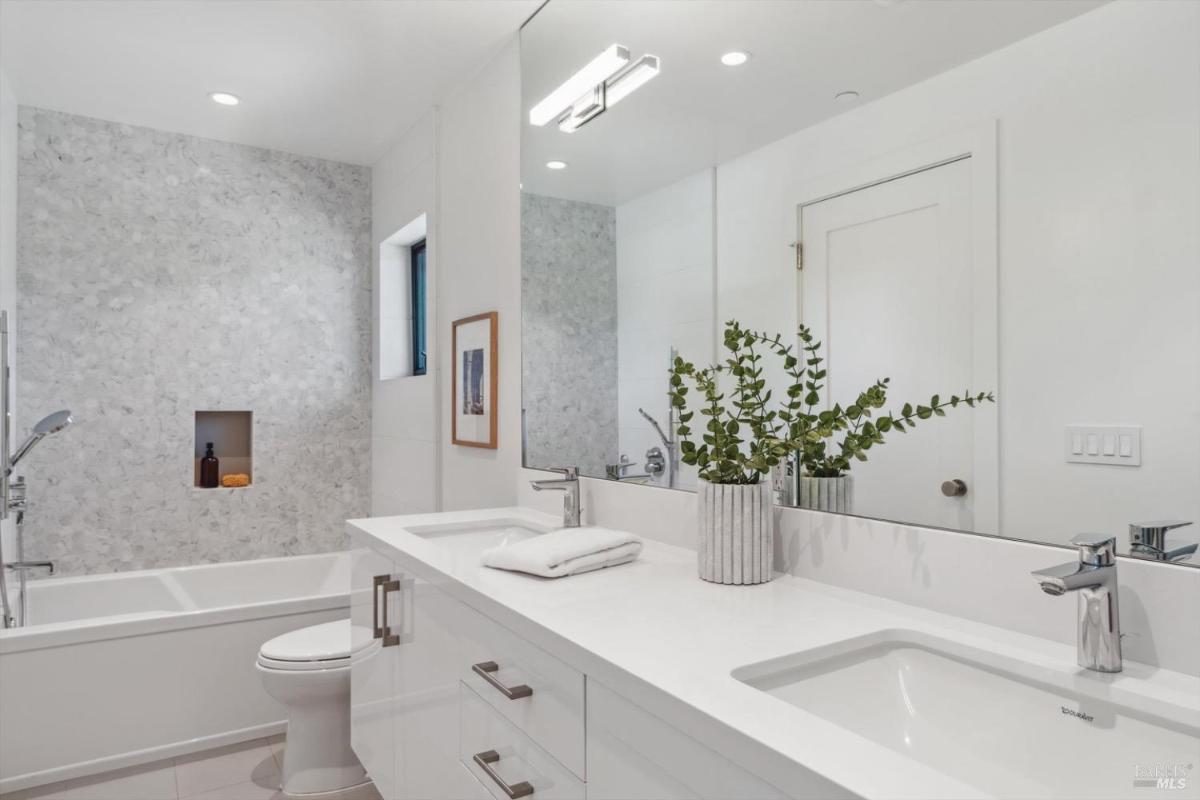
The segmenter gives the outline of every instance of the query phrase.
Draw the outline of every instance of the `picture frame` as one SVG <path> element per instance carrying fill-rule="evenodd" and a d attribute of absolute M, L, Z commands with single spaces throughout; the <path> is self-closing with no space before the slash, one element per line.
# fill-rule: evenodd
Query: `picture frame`
<path fill-rule="evenodd" d="M 498 312 L 492 311 L 452 321 L 452 373 L 451 411 L 452 444 L 487 449 L 498 449 Z"/>

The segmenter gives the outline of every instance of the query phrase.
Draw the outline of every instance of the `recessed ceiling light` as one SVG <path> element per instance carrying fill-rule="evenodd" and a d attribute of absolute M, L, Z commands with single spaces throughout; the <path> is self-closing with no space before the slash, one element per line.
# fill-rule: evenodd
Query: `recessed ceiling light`
<path fill-rule="evenodd" d="M 212 92 L 209 96 L 212 101 L 221 105 L 230 106 L 237 106 L 240 102 L 240 98 L 234 94 L 226 92 Z"/>
<path fill-rule="evenodd" d="M 731 51 L 722 55 L 720 59 L 722 64 L 729 67 L 744 65 L 750 58 L 750 54 L 743 51 Z"/>
<path fill-rule="evenodd" d="M 553 170 L 560 170 L 564 169 L 568 166 L 567 162 L 559 160 L 551 160 L 546 162 L 546 168 Z"/>
<path fill-rule="evenodd" d="M 838 102 L 842 104 L 850 104 L 856 102 L 860 96 L 857 91 L 850 90 L 837 93 L 834 98 Z"/>

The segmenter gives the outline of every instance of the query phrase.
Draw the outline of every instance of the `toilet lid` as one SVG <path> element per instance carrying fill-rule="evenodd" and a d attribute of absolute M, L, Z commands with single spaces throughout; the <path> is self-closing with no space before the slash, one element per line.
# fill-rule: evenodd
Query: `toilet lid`
<path fill-rule="evenodd" d="M 260 649 L 260 657 L 275 662 L 317 662 L 349 659 L 353 652 L 357 652 L 368 646 L 372 640 L 369 629 L 352 629 L 351 621 L 346 619 L 316 625 L 285 633 L 266 642 Z"/>

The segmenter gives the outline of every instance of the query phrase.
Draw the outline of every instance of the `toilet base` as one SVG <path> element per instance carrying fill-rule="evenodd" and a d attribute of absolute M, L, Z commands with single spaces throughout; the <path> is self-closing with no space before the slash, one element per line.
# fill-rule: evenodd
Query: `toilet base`
<path fill-rule="evenodd" d="M 312 795 L 329 793 L 351 788 L 367 781 L 366 773 L 350 747 L 350 724 L 348 707 L 343 720 L 331 719 L 330 709 L 292 709 L 290 714 L 282 767 L 281 788 L 287 795 Z"/>
<path fill-rule="evenodd" d="M 265 668 L 259 664 L 267 691 L 287 706 L 289 713 L 280 789 L 287 795 L 318 795 L 348 789 L 367 782 L 366 773 L 350 746 L 349 668 L 301 672 L 285 672 Z"/>

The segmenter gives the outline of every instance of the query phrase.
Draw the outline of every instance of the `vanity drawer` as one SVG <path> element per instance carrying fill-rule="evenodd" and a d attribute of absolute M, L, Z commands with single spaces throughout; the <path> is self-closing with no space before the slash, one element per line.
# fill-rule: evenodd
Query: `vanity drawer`
<path fill-rule="evenodd" d="M 585 675 L 467 606 L 461 606 L 463 616 L 457 627 L 463 637 L 463 652 L 466 656 L 458 677 L 488 705 L 531 738 L 581 778 L 585 778 L 585 726 L 584 715 Z"/>
<path fill-rule="evenodd" d="M 583 782 L 466 685 L 460 682 L 460 761 L 497 800 L 528 796 L 533 800 L 583 800 L 586 794 Z"/>

